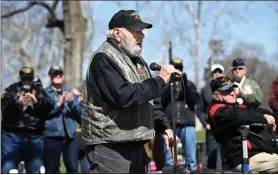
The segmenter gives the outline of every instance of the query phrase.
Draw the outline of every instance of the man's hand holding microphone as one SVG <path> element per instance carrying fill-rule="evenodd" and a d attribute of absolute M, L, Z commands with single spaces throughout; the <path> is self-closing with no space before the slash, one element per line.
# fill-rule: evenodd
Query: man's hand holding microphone
<path fill-rule="evenodd" d="M 159 75 L 158 76 L 162 78 L 165 82 L 166 83 L 168 83 L 172 74 L 177 74 L 181 75 L 181 73 L 176 69 L 175 68 L 173 65 L 163 65 L 161 66 L 156 63 L 151 63 L 150 65 L 150 69 L 154 71 L 159 71 Z"/>

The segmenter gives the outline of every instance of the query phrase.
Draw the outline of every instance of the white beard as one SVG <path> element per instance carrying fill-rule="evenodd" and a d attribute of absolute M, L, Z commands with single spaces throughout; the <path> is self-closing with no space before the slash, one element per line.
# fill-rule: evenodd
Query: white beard
<path fill-rule="evenodd" d="M 141 55 L 142 49 L 140 46 L 135 43 L 136 44 L 130 45 L 126 42 L 126 38 L 123 38 L 120 43 L 120 45 L 119 45 L 121 49 L 123 49 L 124 52 L 130 57 L 139 57 Z"/>

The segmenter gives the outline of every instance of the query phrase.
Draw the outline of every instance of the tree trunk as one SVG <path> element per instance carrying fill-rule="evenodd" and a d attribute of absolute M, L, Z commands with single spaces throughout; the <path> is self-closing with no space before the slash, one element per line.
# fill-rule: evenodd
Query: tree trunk
<path fill-rule="evenodd" d="M 82 71 L 83 53 L 85 36 L 86 26 L 87 26 L 86 19 L 82 15 L 82 11 L 81 6 L 79 1 L 63 1 L 63 5 L 64 27 L 64 61 L 65 87 L 70 88 L 75 88 L 81 86 L 82 76 Z"/>

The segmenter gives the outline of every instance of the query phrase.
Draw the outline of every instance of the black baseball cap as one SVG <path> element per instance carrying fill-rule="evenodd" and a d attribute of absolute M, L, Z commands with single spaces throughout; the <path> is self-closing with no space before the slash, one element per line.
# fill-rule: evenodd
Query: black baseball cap
<path fill-rule="evenodd" d="M 183 68 L 183 60 L 180 58 L 173 58 L 175 59 L 171 59 L 170 64 L 172 65 L 177 69 L 181 70 L 182 72 Z"/>
<path fill-rule="evenodd" d="M 218 77 L 214 80 L 211 81 L 211 86 L 212 92 L 219 91 L 224 92 L 232 90 L 234 87 L 238 87 L 237 86 L 233 81 L 233 80 L 226 76 L 222 76 L 224 77 Z"/>
<path fill-rule="evenodd" d="M 56 65 L 52 66 L 51 67 L 49 70 L 48 74 L 50 75 L 54 75 L 56 73 L 63 73 L 64 72 L 62 68 L 60 67 L 62 66 Z"/>
<path fill-rule="evenodd" d="M 22 81 L 27 80 L 33 81 L 34 77 L 34 69 L 31 67 L 22 67 L 19 72 L 19 76 Z"/>
<path fill-rule="evenodd" d="M 147 23 L 142 21 L 140 17 L 136 11 L 132 10 L 121 10 L 115 14 L 114 15 L 111 19 L 109 23 L 109 29 L 113 29 L 117 27 L 119 28 L 123 27 L 137 31 L 140 31 L 146 28 L 148 29 L 152 28 L 152 24 Z"/>
<path fill-rule="evenodd" d="M 230 68 L 235 68 L 240 67 L 244 68 L 246 65 L 245 66 L 245 61 L 241 58 L 238 58 L 234 59 L 232 63 L 232 67 Z"/>

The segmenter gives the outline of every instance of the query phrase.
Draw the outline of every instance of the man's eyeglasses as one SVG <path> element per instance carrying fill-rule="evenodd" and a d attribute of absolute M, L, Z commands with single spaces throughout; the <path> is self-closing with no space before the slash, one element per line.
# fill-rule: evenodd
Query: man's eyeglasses
<path fill-rule="evenodd" d="M 54 73 L 50 76 L 52 77 L 53 77 L 53 78 L 58 76 L 58 74 L 61 78 L 63 75 L 63 73 Z"/>
<path fill-rule="evenodd" d="M 23 81 L 33 81 L 33 78 L 22 78 L 24 79 L 20 79 Z"/>
<path fill-rule="evenodd" d="M 239 67 L 237 68 L 233 68 L 232 70 L 234 71 L 239 70 L 243 70 L 245 68 Z"/>

